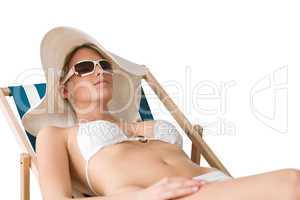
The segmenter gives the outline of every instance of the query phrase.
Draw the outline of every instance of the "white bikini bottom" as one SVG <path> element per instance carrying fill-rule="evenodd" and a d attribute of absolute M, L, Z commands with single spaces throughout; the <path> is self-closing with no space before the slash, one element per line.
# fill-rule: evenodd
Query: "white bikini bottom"
<path fill-rule="evenodd" d="M 220 181 L 222 181 L 231 179 L 233 178 L 229 176 L 222 172 L 222 171 L 219 170 L 215 170 L 198 176 L 194 176 L 193 179 L 202 180 L 209 182 Z"/>

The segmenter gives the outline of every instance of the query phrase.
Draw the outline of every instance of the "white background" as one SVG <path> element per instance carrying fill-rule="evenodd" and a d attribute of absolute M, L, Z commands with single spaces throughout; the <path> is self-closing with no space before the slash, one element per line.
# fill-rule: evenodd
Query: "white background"
<path fill-rule="evenodd" d="M 299 27 L 300 21 L 299 6 L 296 1 L 232 1 L 84 1 L 21 1 L 12 0 L 0 3 L 0 21 L 1 27 L 0 48 L 1 62 L 0 87 L 24 82 L 28 83 L 43 82 L 44 78 L 40 74 L 39 44 L 44 34 L 54 26 L 71 26 L 81 29 L 96 38 L 107 49 L 134 62 L 147 65 L 155 76 L 192 123 L 198 123 L 204 126 L 204 138 L 235 178 L 283 168 L 300 168 L 299 149 L 299 78 L 300 32 Z M 2 161 L 0 167 L 0 181 L 1 199 L 19 199 L 19 155 L 21 151 L 3 115 L 0 114 L 1 133 L 0 146 L 0 156 Z M 33 199 L 41 199 L 36 179 L 32 177 L 31 194 Z M 154 108 L 155 116 L 164 118 L 176 123 L 169 115 L 158 114 Z M 185 137 L 185 150 L 189 153 L 189 140 Z M 157 107 L 156 99 L 149 103 Z"/>

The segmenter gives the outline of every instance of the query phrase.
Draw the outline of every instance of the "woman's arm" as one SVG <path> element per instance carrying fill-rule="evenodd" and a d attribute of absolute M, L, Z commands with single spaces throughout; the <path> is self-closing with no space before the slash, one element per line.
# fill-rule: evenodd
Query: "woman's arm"
<path fill-rule="evenodd" d="M 41 189 L 43 199 L 48 200 L 68 200 L 72 198 L 72 190 L 70 173 L 69 168 L 69 161 L 66 141 L 64 137 L 63 129 L 55 127 L 48 127 L 41 130 L 38 135 L 37 140 L 37 157 L 39 176 L 39 182 Z M 137 192 L 132 191 L 130 192 L 126 192 L 111 196 L 96 197 L 76 198 L 82 200 L 86 199 L 93 200 L 116 200 L 125 199 L 131 200 L 136 199 Z"/>

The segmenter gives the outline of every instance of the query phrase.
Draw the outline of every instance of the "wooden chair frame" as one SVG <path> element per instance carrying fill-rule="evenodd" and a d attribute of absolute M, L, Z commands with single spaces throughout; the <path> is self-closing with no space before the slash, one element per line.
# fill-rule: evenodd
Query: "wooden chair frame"
<path fill-rule="evenodd" d="M 177 106 L 155 78 L 147 67 L 147 73 L 142 77 L 148 84 L 158 97 L 176 121 L 192 141 L 191 159 L 195 164 L 200 164 L 201 154 L 205 158 L 209 165 L 222 171 L 232 177 L 228 171 L 210 148 L 205 142 L 202 137 L 203 128 L 198 124 L 192 125 L 182 112 L 181 112 Z M 36 177 L 38 177 L 37 165 L 35 152 L 33 150 L 30 143 L 26 137 L 25 133 L 13 112 L 6 98 L 7 97 L 11 96 L 9 89 L 7 88 L 0 88 L 0 108 L 3 112 L 12 130 L 16 134 L 19 144 L 21 145 L 22 151 L 20 158 L 21 181 L 21 200 L 30 200 L 30 168 Z"/>

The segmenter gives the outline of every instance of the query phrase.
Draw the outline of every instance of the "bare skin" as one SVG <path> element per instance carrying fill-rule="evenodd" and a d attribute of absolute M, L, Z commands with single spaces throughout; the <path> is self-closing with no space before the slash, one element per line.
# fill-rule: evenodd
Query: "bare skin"
<path fill-rule="evenodd" d="M 89 173 L 93 187 L 100 196 L 84 198 L 79 199 L 112 200 L 122 199 L 162 200 L 172 199 L 189 200 L 203 199 L 210 200 L 227 200 L 251 200 L 296 200 L 300 199 L 300 172 L 296 169 L 284 169 L 256 175 L 238 178 L 231 180 L 205 184 L 190 178 L 216 169 L 201 167 L 192 162 L 182 149 L 175 145 L 160 141 L 151 141 L 147 143 L 143 143 L 136 141 L 127 141 L 109 146 L 96 153 L 90 161 Z M 86 181 L 84 170 L 85 162 L 78 147 L 76 139 L 77 126 L 67 128 L 47 127 L 39 132 L 37 139 L 37 157 L 41 189 L 44 199 L 71 199 L 72 183 L 76 182 L 83 193 L 91 193 Z M 68 100 L 76 111 L 77 119 L 86 121 L 105 120 L 115 123 L 129 135 L 144 135 L 151 138 L 155 120 L 151 121 L 130 123 L 124 121 L 120 121 L 107 112 L 107 105 L 112 96 L 112 76 L 105 74 L 101 75 L 101 71 L 98 67 L 95 74 L 84 77 L 73 76 L 61 90 L 61 95 Z M 69 67 L 78 61 L 87 59 L 96 60 L 102 57 L 96 52 L 86 48 L 80 48 L 70 60 Z M 87 112 L 80 112 L 81 109 L 91 105 L 95 107 Z M 93 85 L 99 80 L 105 80 L 105 84 Z M 192 191 L 193 186 L 197 186 L 198 191 Z M 79 87 L 82 83 L 89 88 Z"/>

